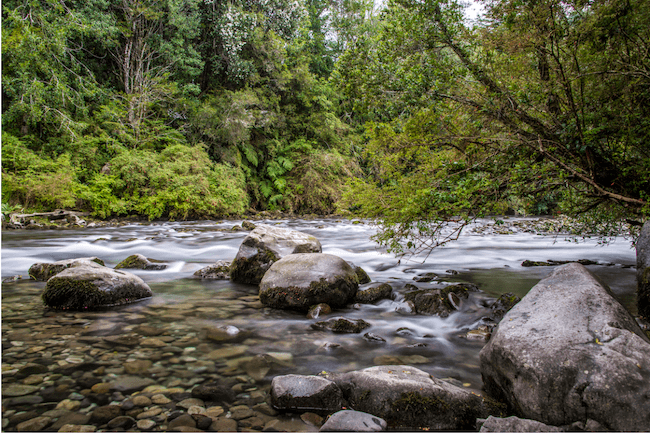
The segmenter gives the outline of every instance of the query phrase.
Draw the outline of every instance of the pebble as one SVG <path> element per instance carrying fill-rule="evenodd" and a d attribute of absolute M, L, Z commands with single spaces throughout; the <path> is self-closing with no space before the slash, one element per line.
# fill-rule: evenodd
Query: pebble
<path fill-rule="evenodd" d="M 152 403 L 152 399 L 144 395 L 139 395 L 131 398 L 132 402 L 135 406 L 142 407 L 146 407 L 151 405 Z"/>
<path fill-rule="evenodd" d="M 195 398 L 188 398 L 177 403 L 176 406 L 180 408 L 187 409 L 188 409 L 193 406 L 205 407 L 205 404 L 203 400 Z"/>
<path fill-rule="evenodd" d="M 36 417 L 18 424 L 16 427 L 17 431 L 22 432 L 37 432 L 41 431 L 45 428 L 52 423 L 52 419 L 49 417 L 42 416 L 40 417 Z"/>
<path fill-rule="evenodd" d="M 95 427 L 97 426 L 89 425 L 82 425 L 66 424 L 59 429 L 58 432 L 65 432 L 84 433 L 95 432 L 97 428 Z"/>
<path fill-rule="evenodd" d="M 144 419 L 142 420 L 138 420 L 137 423 L 137 428 L 141 430 L 147 431 L 152 429 L 158 424 L 154 421 L 149 419 Z"/>
<path fill-rule="evenodd" d="M 163 405 L 171 402 L 172 401 L 163 394 L 154 394 L 151 398 L 151 402 L 158 405 Z"/>
<path fill-rule="evenodd" d="M 138 414 L 136 418 L 139 420 L 148 419 L 149 419 L 162 413 L 162 409 L 158 406 L 156 406 L 144 412 Z"/>
<path fill-rule="evenodd" d="M 57 404 L 56 409 L 64 409 L 69 411 L 73 411 L 77 410 L 81 407 L 81 403 L 82 402 L 74 400 L 66 399 Z"/>

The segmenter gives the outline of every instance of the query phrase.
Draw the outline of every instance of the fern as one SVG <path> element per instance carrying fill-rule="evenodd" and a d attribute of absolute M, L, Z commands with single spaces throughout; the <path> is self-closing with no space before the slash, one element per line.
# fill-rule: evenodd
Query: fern
<path fill-rule="evenodd" d="M 260 184 L 260 190 L 262 194 L 263 194 L 265 198 L 269 198 L 272 194 L 273 193 L 273 189 L 271 185 L 267 180 L 263 180 Z"/>
<path fill-rule="evenodd" d="M 249 144 L 244 142 L 241 146 L 242 151 L 248 162 L 252 164 L 255 167 L 257 167 L 259 162 L 257 153 L 253 147 Z"/>

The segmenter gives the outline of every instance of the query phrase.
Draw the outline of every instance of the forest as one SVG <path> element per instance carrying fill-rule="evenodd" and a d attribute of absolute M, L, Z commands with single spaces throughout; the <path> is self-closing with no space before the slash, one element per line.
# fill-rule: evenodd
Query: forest
<path fill-rule="evenodd" d="M 643 223 L 650 211 L 650 2 L 643 0 L 481 0 L 481 19 L 469 20 L 464 11 L 468 5 L 455 0 L 388 0 L 380 5 L 364 0 L 6 0 L 2 6 L 2 211 L 71 209 L 90 212 L 95 218 L 132 217 L 181 220 L 235 216 L 264 209 L 300 215 L 347 213 L 376 220 L 382 229 L 378 240 L 393 250 L 436 246 L 456 237 L 444 232 L 446 222 L 466 223 L 477 217 L 515 213 L 521 215 L 560 214 L 577 218 L 584 231 L 607 232 L 620 222 Z"/>

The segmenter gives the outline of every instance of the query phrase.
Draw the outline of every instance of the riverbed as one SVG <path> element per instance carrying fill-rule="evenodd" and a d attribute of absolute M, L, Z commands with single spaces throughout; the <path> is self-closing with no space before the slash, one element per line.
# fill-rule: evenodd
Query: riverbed
<path fill-rule="evenodd" d="M 302 374 L 349 371 L 380 364 L 407 364 L 480 394 L 482 385 L 477 354 L 485 343 L 467 338 L 467 332 L 477 327 L 497 297 L 509 291 L 521 297 L 554 268 L 546 266 L 522 267 L 522 261 L 574 261 L 586 258 L 598 264 L 586 266 L 611 288 L 616 297 L 635 315 L 635 252 L 629 240 L 618 239 L 602 247 L 595 239 L 574 244 L 560 235 L 543 235 L 509 220 L 495 232 L 486 219 L 467 229 L 459 240 L 430 253 L 396 258 L 370 240 L 377 228 L 366 222 L 330 219 L 288 219 L 282 220 L 254 221 L 301 231 L 319 238 L 324 253 L 336 255 L 364 269 L 375 283 L 390 283 L 395 299 L 346 307 L 317 320 L 339 316 L 364 320 L 372 325 L 361 334 L 336 334 L 311 328 L 314 321 L 301 313 L 265 308 L 258 300 L 257 287 L 194 277 L 194 272 L 219 260 L 231 261 L 248 232 L 238 227 L 243 221 L 157 222 L 111 227 L 58 230 L 4 231 L 2 235 L 2 278 L 26 274 L 32 263 L 96 256 L 112 267 L 133 253 L 168 263 L 166 269 L 157 271 L 130 270 L 151 286 L 153 298 L 107 311 L 79 313 L 48 311 L 39 298 L 46 283 L 24 280 L 2 284 L 3 384 L 23 381 L 18 373 L 25 365 L 36 363 L 52 368 L 75 364 L 91 364 L 93 381 L 105 383 L 132 372 L 158 385 L 189 390 L 219 376 L 239 377 L 244 387 L 234 391 L 248 399 L 256 390 L 263 393 L 274 376 L 287 373 Z M 409 314 L 402 296 L 412 284 L 424 290 L 460 282 L 475 283 L 481 291 L 471 294 L 458 311 L 445 318 Z M 211 329 L 233 327 L 241 331 L 234 340 L 220 342 L 208 338 Z M 80 398 L 88 395 L 90 383 L 72 382 L 68 393 Z M 60 385 L 60 376 L 50 380 L 45 372 L 42 384 L 33 384 L 42 390 Z M 4 403 L 2 408 L 22 412 L 21 400 Z M 437 275 L 432 282 L 415 282 L 427 272 Z M 374 341 L 363 337 L 368 332 L 386 341 Z M 46 397 L 36 404 L 48 410 Z M 23 396 L 38 394 L 38 389 Z M 265 401 L 260 392 L 258 403 Z M 82 405 L 93 406 L 87 399 Z"/>

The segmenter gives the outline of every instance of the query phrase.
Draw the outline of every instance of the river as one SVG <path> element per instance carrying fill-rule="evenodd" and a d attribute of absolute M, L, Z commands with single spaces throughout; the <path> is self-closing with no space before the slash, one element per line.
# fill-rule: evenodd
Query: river
<path fill-rule="evenodd" d="M 168 262 L 167 269 L 160 271 L 132 271 L 148 283 L 155 295 L 150 300 L 83 317 L 85 335 L 124 335 L 142 324 L 173 331 L 184 337 L 201 337 L 201 331 L 215 327 L 232 325 L 244 332 L 239 343 L 228 343 L 249 355 L 271 354 L 289 363 L 269 369 L 264 382 L 279 374 L 314 374 L 324 371 L 347 371 L 379 364 L 402 363 L 417 367 L 437 377 L 479 392 L 482 386 L 477 355 L 485 342 L 468 340 L 465 336 L 489 312 L 487 307 L 502 293 L 509 292 L 522 296 L 542 278 L 551 272 L 552 267 L 521 267 L 523 261 L 569 260 L 588 259 L 599 263 L 587 267 L 608 284 L 619 300 L 631 311 L 635 311 L 635 251 L 628 240 L 619 239 L 603 247 L 592 241 L 573 243 L 560 237 L 539 235 L 515 229 L 512 234 L 477 234 L 468 229 L 459 240 L 424 256 L 404 257 L 399 260 L 379 247 L 370 239 L 377 229 L 366 223 L 330 219 L 253 221 L 282 226 L 307 233 L 320 239 L 324 253 L 336 255 L 363 268 L 375 282 L 391 284 L 396 299 L 339 310 L 325 317 L 343 316 L 368 321 L 372 326 L 366 331 L 384 337 L 386 343 L 369 342 L 360 334 L 337 334 L 311 329 L 314 322 L 303 314 L 262 307 L 257 297 L 257 287 L 237 284 L 221 280 L 201 280 L 193 276 L 194 271 L 220 260 L 232 260 L 248 231 L 231 229 L 242 221 L 207 221 L 131 224 L 124 226 L 62 230 L 4 231 L 2 235 L 2 278 L 26 274 L 31 264 L 72 258 L 97 256 L 111 268 L 128 256 L 138 253 L 147 257 Z M 472 282 L 483 291 L 471 295 L 460 311 L 446 318 L 404 314 L 399 311 L 407 283 L 426 289 L 458 282 Z M 2 286 L 3 350 L 12 348 L 7 344 L 5 319 L 15 326 L 25 319 L 71 315 L 47 311 L 38 299 L 45 283 L 21 280 Z M 439 279 L 430 283 L 415 282 L 414 277 L 429 272 L 438 273 Z M 241 352 L 234 352 L 233 358 L 241 357 Z M 82 350 L 78 358 L 86 358 Z"/>

